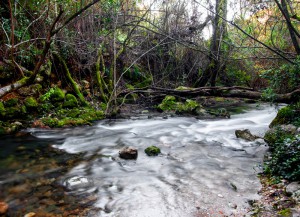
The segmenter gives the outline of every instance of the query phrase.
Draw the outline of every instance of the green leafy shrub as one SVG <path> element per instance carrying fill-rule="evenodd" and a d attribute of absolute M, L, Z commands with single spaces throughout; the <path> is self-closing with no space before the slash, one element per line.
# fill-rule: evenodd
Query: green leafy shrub
<path fill-rule="evenodd" d="M 55 88 L 51 88 L 43 95 L 42 95 L 40 99 L 42 102 L 49 101 L 51 96 L 55 91 Z"/>
<path fill-rule="evenodd" d="M 265 163 L 265 169 L 264 167 L 265 172 L 269 173 L 273 175 L 282 177 L 291 181 L 293 181 L 300 180 L 300 135 L 297 135 L 291 138 L 286 138 L 282 140 L 284 141 L 277 141 L 274 146 L 274 149 L 271 154 L 271 158 L 266 162 Z"/>
<path fill-rule="evenodd" d="M 157 108 L 163 111 L 168 111 L 175 110 L 176 108 L 176 98 L 173 96 L 166 96 L 163 100 L 161 104 L 159 104 Z"/>
<path fill-rule="evenodd" d="M 281 68 L 268 70 L 262 73 L 261 76 L 262 77 L 268 80 L 269 80 L 271 87 L 275 92 L 282 93 L 287 93 L 292 91 L 299 85 L 300 81 L 300 57 L 299 57 L 295 60 L 296 64 L 284 64 L 280 67 Z"/>

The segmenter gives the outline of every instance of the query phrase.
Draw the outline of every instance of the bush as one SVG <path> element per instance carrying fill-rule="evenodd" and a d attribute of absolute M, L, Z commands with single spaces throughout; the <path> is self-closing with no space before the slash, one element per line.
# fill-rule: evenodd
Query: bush
<path fill-rule="evenodd" d="M 291 181 L 299 181 L 300 179 L 300 135 L 297 135 L 291 138 L 286 138 L 282 141 L 280 141 L 276 142 L 274 146 L 274 150 L 272 151 L 270 160 L 268 160 L 265 164 L 265 172 L 269 173 L 273 175 L 282 177 Z"/>
<path fill-rule="evenodd" d="M 266 79 L 269 80 L 271 87 L 275 92 L 282 93 L 287 93 L 292 91 L 297 88 L 300 82 L 300 58 L 299 56 L 296 60 L 296 64 L 284 64 L 278 69 L 274 69 L 268 70 L 261 74 L 261 78 L 262 77 Z"/>

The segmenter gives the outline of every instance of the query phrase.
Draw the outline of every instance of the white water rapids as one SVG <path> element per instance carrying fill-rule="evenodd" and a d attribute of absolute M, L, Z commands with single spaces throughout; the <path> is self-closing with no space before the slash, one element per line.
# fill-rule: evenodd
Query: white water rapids
<path fill-rule="evenodd" d="M 60 130 L 40 131 L 33 133 L 37 138 L 65 138 L 64 143 L 53 146 L 71 153 L 85 153 L 86 160 L 67 174 L 61 182 L 71 188 L 77 184 L 74 180 L 78 178 L 79 188 L 71 189 L 70 193 L 79 195 L 87 192 L 95 196 L 97 201 L 94 205 L 102 209 L 90 216 L 135 217 L 162 217 L 166 216 L 175 217 L 206 216 L 240 216 L 247 215 L 249 205 L 247 201 L 259 198 L 258 192 L 261 186 L 256 174 L 261 171 L 261 166 L 264 154 L 267 149 L 262 139 L 253 142 L 249 142 L 236 138 L 234 131 L 238 129 L 248 129 L 255 135 L 262 136 L 267 129 L 269 124 L 276 115 L 276 109 L 269 106 L 259 106 L 251 109 L 245 113 L 231 116 L 231 119 L 213 120 L 198 120 L 194 118 L 177 117 L 166 119 L 159 118 L 149 119 L 142 118 L 133 120 L 100 121 L 94 126 Z M 118 151 L 125 146 L 131 146 L 138 149 L 138 160 L 123 160 L 118 158 Z M 144 153 L 144 149 L 153 144 L 161 149 L 162 155 L 155 157 L 149 157 Z"/>

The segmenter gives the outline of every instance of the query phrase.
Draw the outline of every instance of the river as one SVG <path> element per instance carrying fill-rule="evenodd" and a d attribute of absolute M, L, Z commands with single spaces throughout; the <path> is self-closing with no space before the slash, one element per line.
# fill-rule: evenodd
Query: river
<path fill-rule="evenodd" d="M 18 212 L 9 211 L 11 214 L 48 209 L 49 204 L 38 205 L 41 197 L 36 196 L 38 202 L 32 202 L 30 209 L 19 201 L 18 194 L 23 200 L 32 201 L 28 198 L 39 193 L 39 188 L 47 186 L 47 179 L 51 182 L 48 192 L 54 186 L 66 195 L 75 199 L 68 202 L 66 198 L 52 199 L 53 207 L 61 210 L 56 216 L 65 216 L 58 204 L 75 203 L 93 207 L 86 216 L 137 217 L 159 217 L 169 216 L 173 217 L 212 216 L 240 216 L 247 215 L 250 207 L 249 202 L 260 198 L 258 192 L 261 186 L 257 176 L 261 169 L 262 161 L 267 148 L 262 139 L 251 142 L 236 138 L 234 131 L 238 129 L 248 129 L 255 135 L 262 136 L 267 129 L 269 124 L 276 115 L 276 109 L 268 105 L 262 105 L 248 109 L 245 113 L 232 115 L 230 119 L 212 120 L 200 120 L 190 117 L 172 117 L 165 119 L 159 117 L 150 119 L 145 116 L 135 117 L 131 119 L 109 120 L 103 120 L 91 126 L 72 128 L 46 130 L 36 129 L 26 129 L 30 135 L 15 137 L 5 136 L 0 142 L 1 165 L 0 188 L 0 199 L 5 201 Z M 119 150 L 125 146 L 131 146 L 138 149 L 138 160 L 125 160 L 118 157 Z M 144 149 L 152 145 L 158 146 L 163 154 L 155 157 L 149 157 L 144 153 Z M 26 183 L 30 191 L 15 192 L 11 190 Z M 44 188 L 43 194 L 47 193 Z M 38 169 L 34 168 L 39 165 Z"/>

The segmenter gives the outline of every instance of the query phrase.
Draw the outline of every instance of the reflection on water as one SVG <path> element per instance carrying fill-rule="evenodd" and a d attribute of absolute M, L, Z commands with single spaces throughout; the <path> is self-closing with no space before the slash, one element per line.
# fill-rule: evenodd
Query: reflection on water
<path fill-rule="evenodd" d="M 65 138 L 64 143 L 53 146 L 71 153 L 85 153 L 86 161 L 73 169 L 61 180 L 62 184 L 70 179 L 86 177 L 87 183 L 93 183 L 93 186 L 87 185 L 90 192 L 98 198 L 95 206 L 101 208 L 98 216 L 135 216 L 139 217 L 144 216 L 216 216 L 226 214 L 230 214 L 238 216 L 247 213 L 248 200 L 258 199 L 257 191 L 261 188 L 256 175 L 260 170 L 260 166 L 266 148 L 262 140 L 247 142 L 236 138 L 234 133 L 235 129 L 249 129 L 252 133 L 262 136 L 276 113 L 275 109 L 267 106 L 259 109 L 254 109 L 243 114 L 233 115 L 231 119 L 219 120 L 199 120 L 192 118 L 180 118 L 141 120 L 118 120 L 109 122 L 105 121 L 99 122 L 96 126 L 90 127 L 52 131 L 35 132 L 34 135 L 39 138 L 53 138 L 58 139 Z M 118 158 L 118 151 L 125 146 L 132 146 L 138 149 L 139 153 L 137 160 L 123 160 Z M 149 145 L 155 145 L 161 148 L 162 154 L 157 157 L 149 157 L 145 155 L 144 150 Z M 73 190 L 73 195 L 80 192 Z M 83 182 L 82 188 L 86 187 Z"/>

